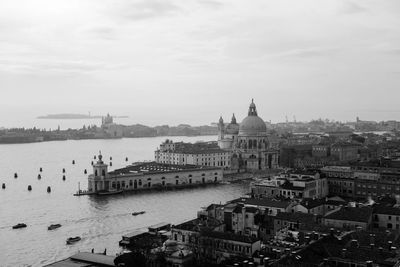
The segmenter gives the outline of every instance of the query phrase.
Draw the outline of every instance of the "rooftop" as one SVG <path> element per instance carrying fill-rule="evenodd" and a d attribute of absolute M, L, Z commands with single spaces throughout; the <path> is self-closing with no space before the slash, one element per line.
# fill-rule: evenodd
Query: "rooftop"
<path fill-rule="evenodd" d="M 184 222 L 184 223 L 172 226 L 173 229 L 186 230 L 186 231 L 199 232 L 204 229 L 213 229 L 221 225 L 222 223 L 216 220 L 214 220 L 210 218 L 207 220 L 201 220 L 197 218 L 192 220 Z"/>
<path fill-rule="evenodd" d="M 354 208 L 356 207 L 344 207 L 339 210 L 329 214 L 324 217 L 324 218 L 328 219 L 339 220 L 350 221 L 359 222 L 363 222 L 368 223 L 372 215 L 372 209 L 368 207 Z"/>
<path fill-rule="evenodd" d="M 234 241 L 251 244 L 256 242 L 260 239 L 258 239 L 254 237 L 239 235 L 231 233 L 226 232 L 210 231 L 204 231 L 200 234 L 204 237 L 209 237 L 217 239 L 227 240 Z"/>
<path fill-rule="evenodd" d="M 276 215 L 275 219 L 283 220 L 293 222 L 297 222 L 308 223 L 306 222 L 313 223 L 315 220 L 315 215 L 306 213 L 298 212 L 293 212 L 295 213 L 289 212 L 280 212 Z"/>
<path fill-rule="evenodd" d="M 138 162 L 140 163 L 135 163 L 126 167 L 109 172 L 110 175 L 136 174 L 150 174 L 159 173 L 178 172 L 194 170 L 218 170 L 221 168 L 214 167 L 210 167 L 191 165 L 179 165 L 165 164 L 153 162 Z"/>
<path fill-rule="evenodd" d="M 284 208 L 284 209 L 288 207 L 291 203 L 288 201 L 281 201 L 269 198 L 262 198 L 258 199 L 254 198 L 237 198 L 239 199 L 232 200 L 231 203 L 244 203 L 245 205 L 260 206 L 267 207 Z"/>

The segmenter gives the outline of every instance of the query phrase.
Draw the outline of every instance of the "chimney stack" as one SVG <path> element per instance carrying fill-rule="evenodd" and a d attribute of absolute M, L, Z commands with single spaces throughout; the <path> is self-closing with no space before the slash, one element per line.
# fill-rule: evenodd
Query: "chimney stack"
<path fill-rule="evenodd" d="M 341 253 L 342 257 L 342 258 L 346 258 L 347 250 L 348 249 L 343 248 Z"/>

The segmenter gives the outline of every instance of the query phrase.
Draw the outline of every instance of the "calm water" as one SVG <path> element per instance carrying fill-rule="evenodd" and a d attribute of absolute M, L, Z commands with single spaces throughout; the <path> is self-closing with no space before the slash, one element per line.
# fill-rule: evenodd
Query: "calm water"
<path fill-rule="evenodd" d="M 114 254 L 120 251 L 118 243 L 122 235 L 164 221 L 176 224 L 195 217 L 200 208 L 214 202 L 223 202 L 242 195 L 248 191 L 248 185 L 244 184 L 212 186 L 204 188 L 174 191 L 130 194 L 102 197 L 86 196 L 76 197 L 72 195 L 77 189 L 79 181 L 83 190 L 87 188 L 87 180 L 83 172 L 85 168 L 91 173 L 91 161 L 100 149 L 105 159 L 113 158 L 113 169 L 126 166 L 125 157 L 129 157 L 129 162 L 153 159 L 155 148 L 166 138 L 142 138 L 134 139 L 67 141 L 14 145 L 0 145 L 0 183 L 6 183 L 6 190 L 0 189 L 0 266 L 41 266 L 56 260 L 63 259 L 79 251 L 89 251 L 93 248 L 100 253 L 107 247 L 107 254 Z M 212 135 L 205 137 L 173 137 L 169 139 L 193 142 L 200 140 L 216 140 Z M 72 236 L 81 236 L 82 240 L 74 245 L 67 246 L 65 240 Z M 23 221 L 29 227 L 12 231 L 11 226 Z M 53 223 L 61 223 L 62 227 L 53 231 L 48 231 L 47 226 Z M 131 211 L 146 210 L 144 215 L 132 216 Z M 43 167 L 42 180 L 37 179 L 40 167 Z M 66 168 L 66 181 L 62 180 L 62 168 Z M 47 186 L 51 186 L 52 191 L 49 195 L 46 191 Z M 32 185 L 33 191 L 27 191 L 28 185 Z M 14 172 L 18 172 L 18 178 L 14 179 Z M 77 162 L 72 166 L 72 160 Z"/>

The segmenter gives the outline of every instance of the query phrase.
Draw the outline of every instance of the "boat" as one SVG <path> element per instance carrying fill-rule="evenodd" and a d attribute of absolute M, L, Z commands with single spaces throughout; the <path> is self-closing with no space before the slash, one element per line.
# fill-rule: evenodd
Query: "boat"
<path fill-rule="evenodd" d="M 71 237 L 66 240 L 67 245 L 68 244 L 72 244 L 77 242 L 81 240 L 81 237 L 77 236 L 75 237 Z"/>
<path fill-rule="evenodd" d="M 24 223 L 18 223 L 18 224 L 13 226 L 12 229 L 18 229 L 27 227 L 28 226 Z"/>
<path fill-rule="evenodd" d="M 132 215 L 135 216 L 140 215 L 145 213 L 145 211 L 141 211 L 139 212 L 133 212 Z"/>
<path fill-rule="evenodd" d="M 53 224 L 49 226 L 48 225 L 48 230 L 53 230 L 61 227 L 61 224 Z"/>
<path fill-rule="evenodd" d="M 98 191 L 97 194 L 100 195 L 108 195 L 119 194 L 123 192 L 123 190 L 105 190 L 101 191 Z"/>

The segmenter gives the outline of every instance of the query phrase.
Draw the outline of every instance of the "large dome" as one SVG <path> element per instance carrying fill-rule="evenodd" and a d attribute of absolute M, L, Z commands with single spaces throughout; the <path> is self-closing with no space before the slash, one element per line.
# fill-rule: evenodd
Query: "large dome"
<path fill-rule="evenodd" d="M 257 114 L 256 107 L 253 101 L 252 102 L 249 108 L 248 116 L 244 119 L 240 125 L 239 130 L 239 135 L 246 136 L 255 136 L 266 135 L 267 131 L 267 128 L 265 123 Z"/>
<path fill-rule="evenodd" d="M 256 116 L 247 116 L 242 122 L 240 125 L 239 130 L 239 135 L 265 135 L 267 131 L 267 128 L 265 123 L 260 117 Z"/>

